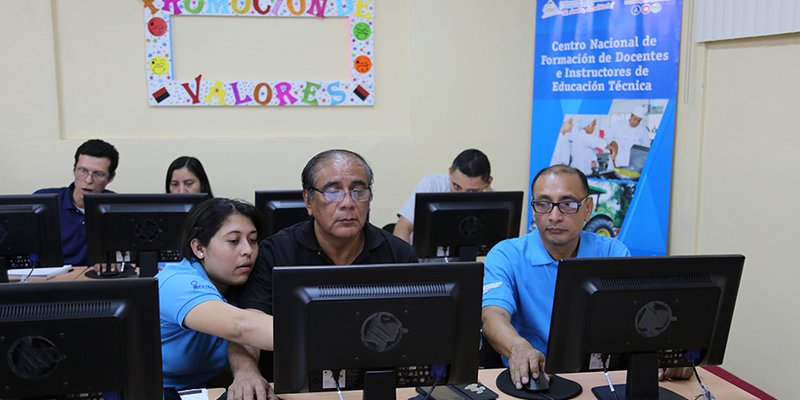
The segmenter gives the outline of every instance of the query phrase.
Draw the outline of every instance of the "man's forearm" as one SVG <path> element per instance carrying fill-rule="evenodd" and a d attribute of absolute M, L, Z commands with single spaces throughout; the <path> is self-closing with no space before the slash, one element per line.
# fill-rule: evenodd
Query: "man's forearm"
<path fill-rule="evenodd" d="M 394 228 L 393 233 L 396 236 L 409 243 L 411 242 L 410 236 L 413 231 L 413 225 L 410 220 L 404 217 L 400 216 Z"/>
<path fill-rule="evenodd" d="M 518 333 L 511 324 L 506 312 L 498 307 L 488 306 L 482 311 L 483 334 L 495 350 L 507 358 L 511 356 L 513 347 L 527 341 L 522 337 Z"/>
<path fill-rule="evenodd" d="M 228 347 L 228 352 L 229 364 L 232 372 L 235 377 L 237 373 L 244 372 L 256 372 L 260 374 L 258 367 L 258 363 L 260 352 L 260 350 L 251 346 L 243 345 L 233 342 L 229 342 Z"/>

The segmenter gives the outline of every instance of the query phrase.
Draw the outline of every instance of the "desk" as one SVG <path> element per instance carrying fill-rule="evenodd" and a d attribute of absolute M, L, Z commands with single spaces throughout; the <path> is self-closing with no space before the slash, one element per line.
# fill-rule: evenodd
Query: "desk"
<path fill-rule="evenodd" d="M 86 277 L 85 274 L 88 271 L 93 269 L 93 266 L 75 266 L 73 270 L 67 273 L 61 274 L 49 279 L 37 277 L 33 277 L 29 278 L 28 282 L 52 282 L 75 281 L 87 280 L 94 281 L 98 279 Z"/>
<path fill-rule="evenodd" d="M 757 400 L 757 398 L 702 368 L 698 368 L 701 379 L 718 399 L 731 400 Z M 580 400 L 594 400 L 595 396 L 591 392 L 591 387 L 607 385 L 604 376 L 600 371 L 591 373 L 569 374 L 558 374 L 559 376 L 576 381 L 583 386 L 583 393 L 574 399 Z M 692 379 L 683 381 L 670 381 L 662 382 L 662 386 L 692 400 L 699 394 L 698 385 L 694 376 Z M 503 369 L 479 370 L 479 381 L 499 395 L 499 399 L 516 399 L 501 392 L 495 385 L 496 377 Z M 334 391 L 321 393 L 280 394 L 280 398 L 284 400 L 338 400 L 338 394 Z M 402 388 L 397 390 L 397 400 L 405 400 L 416 395 L 415 388 Z M 613 371 L 609 373 L 614 384 L 621 384 L 625 382 L 626 371 Z M 361 391 L 343 391 L 343 397 L 347 400 L 361 400 Z M 209 400 L 215 400 L 223 393 L 224 389 L 210 389 L 209 394 Z"/>
<path fill-rule="evenodd" d="M 74 267 L 72 271 L 55 277 L 51 280 L 60 281 L 69 281 L 82 280 L 86 280 L 91 279 L 84 276 L 87 270 L 94 268 L 93 267 L 80 266 Z"/>
<path fill-rule="evenodd" d="M 702 380 L 710 389 L 717 399 L 732 400 L 758 400 L 758 398 L 748 393 L 729 382 L 701 368 L 697 368 Z M 575 399 L 582 400 L 593 400 L 594 397 L 590 389 L 597 386 L 603 386 L 607 384 L 602 373 L 558 374 L 562 377 L 576 381 L 583 386 L 583 393 Z M 683 381 L 672 381 L 662 382 L 662 386 L 692 400 L 699 394 L 698 385 L 695 378 Z M 499 399 L 513 399 L 515 398 L 504 394 L 495 385 L 496 377 L 503 369 L 479 370 L 479 381 L 500 395 Z M 279 396 L 285 400 L 308 400 L 312 399 L 331 400 L 338 400 L 338 395 L 334 392 L 290 394 L 283 394 Z M 73 271 L 58 276 L 48 281 L 92 280 L 84 275 L 90 267 L 75 267 Z M 405 400 L 416 395 L 415 388 L 402 388 L 397 390 L 397 400 Z M 611 371 L 610 375 L 612 380 L 615 384 L 624 384 L 626 376 L 626 371 Z M 361 391 L 344 391 L 344 398 L 350 400 L 361 400 Z M 223 393 L 224 389 L 210 389 L 209 394 L 209 400 L 215 400 Z M 44 280 L 44 278 L 32 278 L 31 281 Z"/>
<path fill-rule="evenodd" d="M 86 271 L 94 267 L 79 266 L 73 267 L 71 271 L 54 276 L 50 278 L 32 276 L 27 279 L 27 282 L 54 282 L 69 281 L 89 279 L 84 276 Z M 18 277 L 10 277 L 10 283 L 18 283 L 19 281 Z"/>

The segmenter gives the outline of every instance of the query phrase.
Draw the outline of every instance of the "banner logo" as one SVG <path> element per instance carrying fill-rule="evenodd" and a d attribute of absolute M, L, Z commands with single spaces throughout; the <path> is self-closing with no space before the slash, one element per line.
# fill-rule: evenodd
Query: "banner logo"
<path fill-rule="evenodd" d="M 612 10 L 614 8 L 616 1 L 608 0 L 561 0 L 557 6 L 554 0 L 548 0 L 542 8 L 542 19 L 544 19 L 560 15 L 565 17 L 573 15 L 578 15 L 602 11 Z"/>

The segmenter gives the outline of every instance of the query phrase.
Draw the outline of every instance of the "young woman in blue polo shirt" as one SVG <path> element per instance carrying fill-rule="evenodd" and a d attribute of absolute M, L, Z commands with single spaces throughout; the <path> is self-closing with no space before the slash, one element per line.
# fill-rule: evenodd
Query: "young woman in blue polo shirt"
<path fill-rule="evenodd" d="M 263 313 L 248 311 L 235 307 L 235 299 L 226 298 L 230 288 L 246 282 L 255 263 L 258 251 L 259 230 L 262 225 L 260 213 L 251 205 L 243 201 L 215 197 L 194 207 L 187 217 L 182 238 L 182 250 L 185 258 L 179 264 L 170 264 L 157 275 L 159 286 L 164 386 L 181 389 L 205 387 L 207 381 L 227 368 L 227 341 L 233 341 L 272 351 L 272 317 Z"/>

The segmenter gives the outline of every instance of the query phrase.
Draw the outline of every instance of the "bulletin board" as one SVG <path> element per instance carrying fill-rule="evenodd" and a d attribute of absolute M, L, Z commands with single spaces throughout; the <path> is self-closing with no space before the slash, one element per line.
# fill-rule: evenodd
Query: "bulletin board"
<path fill-rule="evenodd" d="M 149 105 L 156 107 L 173 106 L 254 106 L 261 107 L 286 106 L 374 106 L 374 0 L 143 0 L 146 50 L 146 71 Z M 349 80 L 282 80 L 278 77 L 267 77 L 257 80 L 238 80 L 224 81 L 203 79 L 203 72 L 199 70 L 193 80 L 175 80 L 172 38 L 172 18 L 179 16 L 209 16 L 263 18 L 348 18 L 349 24 L 350 76 Z"/>

